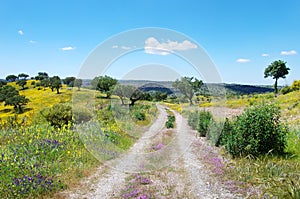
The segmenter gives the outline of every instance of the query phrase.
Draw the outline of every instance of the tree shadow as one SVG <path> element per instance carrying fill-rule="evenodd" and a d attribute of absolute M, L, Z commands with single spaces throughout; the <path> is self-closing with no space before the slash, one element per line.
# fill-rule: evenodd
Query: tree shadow
<path fill-rule="evenodd" d="M 12 111 L 13 110 L 9 108 L 5 108 L 5 109 L 0 110 L 0 113 L 8 113 Z"/>

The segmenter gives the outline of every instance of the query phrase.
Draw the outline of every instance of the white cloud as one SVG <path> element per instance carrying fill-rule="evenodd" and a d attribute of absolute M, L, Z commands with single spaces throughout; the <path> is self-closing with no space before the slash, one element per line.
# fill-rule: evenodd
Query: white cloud
<path fill-rule="evenodd" d="M 75 47 L 69 46 L 61 48 L 62 51 L 68 51 L 75 50 Z"/>
<path fill-rule="evenodd" d="M 264 53 L 262 54 L 261 55 L 261 56 L 266 57 L 270 56 L 269 55 L 269 54 Z"/>
<path fill-rule="evenodd" d="M 18 33 L 20 35 L 24 35 L 24 32 L 21 30 L 19 30 Z"/>
<path fill-rule="evenodd" d="M 184 41 L 180 43 L 180 42 L 168 40 L 168 41 L 164 43 L 160 43 L 157 39 L 153 37 L 148 37 L 150 38 L 146 39 L 144 48 L 145 52 L 149 54 L 153 54 L 166 55 L 171 53 L 175 51 L 183 51 L 197 48 L 197 45 L 187 40 L 184 40 Z"/>
<path fill-rule="evenodd" d="M 122 49 L 127 50 L 131 49 L 131 47 L 125 46 L 121 46 Z"/>
<path fill-rule="evenodd" d="M 281 51 L 281 55 L 295 55 L 298 53 L 294 50 L 289 50 L 291 51 Z"/>
<path fill-rule="evenodd" d="M 114 49 L 119 47 L 117 46 L 119 45 L 113 45 L 112 48 L 114 48 Z"/>
<path fill-rule="evenodd" d="M 240 58 L 236 60 L 236 62 L 241 63 L 245 63 L 250 62 L 250 59 L 249 59 Z"/>
<path fill-rule="evenodd" d="M 38 43 L 36 41 L 32 40 L 30 40 L 29 43 L 33 44 Z"/>

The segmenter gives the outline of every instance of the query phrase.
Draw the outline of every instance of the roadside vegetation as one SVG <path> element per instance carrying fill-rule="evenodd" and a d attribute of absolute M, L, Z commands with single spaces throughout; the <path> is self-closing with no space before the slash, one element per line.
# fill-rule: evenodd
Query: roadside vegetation
<path fill-rule="evenodd" d="M 168 117 L 165 124 L 166 129 L 152 142 L 148 152 L 162 152 L 175 135 L 176 121 L 174 110 L 186 116 L 190 127 L 198 132 L 196 136 L 208 141 L 212 147 L 207 151 L 201 151 L 201 157 L 211 171 L 212 176 L 225 184 L 228 190 L 246 197 L 258 197 L 300 198 L 300 80 L 294 81 L 292 85 L 279 88 L 277 82 L 279 78 L 285 78 L 289 71 L 285 62 L 279 60 L 272 63 L 265 70 L 264 76 L 275 79 L 274 89 L 275 93 L 251 94 L 244 95 L 229 93 L 226 100 L 222 95 L 222 89 L 217 88 L 210 94 L 202 81 L 192 77 L 184 77 L 175 81 L 172 85 L 175 91 L 171 93 L 156 91 L 144 91 L 139 87 L 121 84 L 114 78 L 107 76 L 94 77 L 89 88 L 83 86 L 83 80 L 72 77 L 62 79 L 58 76 L 50 76 L 45 72 L 39 72 L 37 76 L 30 78 L 27 74 L 9 75 L 0 84 L 0 198 L 31 198 L 54 197 L 57 192 L 76 186 L 80 178 L 90 175 L 96 167 L 108 160 L 117 158 L 130 148 L 141 136 L 157 115 L 156 102 L 167 107 Z M 129 184 L 118 194 L 125 198 L 149 198 L 154 197 L 146 191 L 154 182 L 149 174 L 132 175 L 125 181 Z M 221 117 L 215 114 L 213 108 L 223 107 L 233 110 L 238 109 L 242 114 Z M 163 158 L 163 152 L 159 158 Z"/>

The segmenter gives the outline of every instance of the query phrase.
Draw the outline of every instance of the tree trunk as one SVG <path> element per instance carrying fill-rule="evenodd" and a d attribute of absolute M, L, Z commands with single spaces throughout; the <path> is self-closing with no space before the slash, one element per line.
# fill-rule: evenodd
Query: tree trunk
<path fill-rule="evenodd" d="M 275 94 L 279 93 L 278 92 L 278 87 L 277 86 L 278 82 L 278 78 L 275 78 L 275 85 L 274 83 Z"/>
<path fill-rule="evenodd" d="M 59 92 L 59 88 L 55 89 L 57 90 L 57 94 L 61 94 Z"/>
<path fill-rule="evenodd" d="M 120 97 L 120 98 L 122 105 L 124 105 L 124 101 L 123 97 Z"/>

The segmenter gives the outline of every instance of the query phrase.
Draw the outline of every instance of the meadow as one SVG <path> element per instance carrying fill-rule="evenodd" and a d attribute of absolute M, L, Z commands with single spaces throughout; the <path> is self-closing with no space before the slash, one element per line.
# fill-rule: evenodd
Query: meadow
<path fill-rule="evenodd" d="M 81 89 L 81 91 L 64 86 L 62 86 L 60 94 L 53 93 L 50 88 L 42 89 L 30 85 L 29 88 L 21 91 L 20 94 L 28 97 L 30 101 L 25 107 L 24 113 L 16 114 L 12 107 L 1 104 L 0 109 L 1 126 L 0 131 L 0 198 L 50 198 L 55 197 L 55 194 L 71 187 L 76 187 L 80 179 L 85 176 L 89 176 L 94 170 L 105 161 L 117 157 L 129 148 L 142 133 L 145 126 L 149 125 L 155 117 L 157 112 L 155 106 L 151 103 L 137 103 L 133 110 L 125 109 L 123 107 L 115 105 L 114 101 L 120 100 L 113 96 L 113 99 L 104 99 L 102 94 L 91 90 Z M 68 112 L 56 113 L 55 111 L 65 110 L 64 107 L 74 107 L 72 120 L 65 125 L 59 126 L 51 126 L 45 117 L 46 114 L 54 112 L 54 116 L 62 116 Z M 10 84 L 18 88 L 14 83 Z"/>

